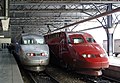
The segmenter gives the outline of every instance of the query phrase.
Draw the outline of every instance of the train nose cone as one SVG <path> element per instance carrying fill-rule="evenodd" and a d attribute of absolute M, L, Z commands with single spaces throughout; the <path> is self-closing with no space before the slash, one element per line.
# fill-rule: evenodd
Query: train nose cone
<path fill-rule="evenodd" d="M 74 45 L 72 46 L 74 50 L 80 53 L 80 54 L 87 53 L 91 53 L 89 54 L 94 53 L 98 53 L 96 54 L 100 53 L 98 54 L 103 53 L 104 53 L 103 49 L 97 44 L 84 44 L 80 45 Z"/>

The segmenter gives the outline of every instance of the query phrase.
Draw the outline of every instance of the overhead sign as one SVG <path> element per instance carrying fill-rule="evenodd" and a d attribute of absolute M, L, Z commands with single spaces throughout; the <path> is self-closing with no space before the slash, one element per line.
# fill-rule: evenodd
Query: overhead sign
<path fill-rule="evenodd" d="M 7 19 L 8 17 L 8 9 L 9 1 L 7 0 L 0 0 L 0 19 Z"/>

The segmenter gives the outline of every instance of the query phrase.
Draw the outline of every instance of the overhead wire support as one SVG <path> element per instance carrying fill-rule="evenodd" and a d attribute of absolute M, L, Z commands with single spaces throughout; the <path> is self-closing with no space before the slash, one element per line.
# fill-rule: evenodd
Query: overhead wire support
<path fill-rule="evenodd" d="M 65 26 L 58 29 L 56 29 L 50 32 L 52 32 L 57 31 L 71 26 L 85 22 L 91 20 L 104 16 L 114 13 L 120 11 L 120 7 L 119 7 L 115 9 L 114 9 L 111 11 L 105 12 L 100 14 L 93 17 L 91 17 L 87 19 L 82 20 L 71 24 Z"/>

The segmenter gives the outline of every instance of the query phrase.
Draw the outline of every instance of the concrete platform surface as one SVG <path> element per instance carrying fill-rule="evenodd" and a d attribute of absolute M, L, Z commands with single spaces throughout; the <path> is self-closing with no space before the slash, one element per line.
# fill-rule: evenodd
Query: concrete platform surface
<path fill-rule="evenodd" d="M 0 83 L 23 83 L 23 80 L 20 72 L 17 64 L 12 54 L 8 53 L 8 50 L 6 49 L 2 49 L 0 52 Z"/>
<path fill-rule="evenodd" d="M 120 57 L 109 56 L 109 64 L 111 65 L 120 67 Z"/>
<path fill-rule="evenodd" d="M 109 64 L 110 64 L 109 68 L 104 70 L 103 73 L 104 75 L 115 79 L 120 81 L 120 57 L 110 56 L 109 57 Z"/>

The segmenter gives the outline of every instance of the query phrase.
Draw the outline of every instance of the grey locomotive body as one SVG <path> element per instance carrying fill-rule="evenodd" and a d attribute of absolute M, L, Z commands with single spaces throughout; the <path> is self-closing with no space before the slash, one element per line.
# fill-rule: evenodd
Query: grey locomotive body
<path fill-rule="evenodd" d="M 14 47 L 15 49 L 14 48 L 14 53 L 16 54 L 19 59 L 21 63 L 24 67 L 26 69 L 33 71 L 39 71 L 37 72 L 42 71 L 44 71 L 46 66 L 49 64 L 49 48 L 47 44 L 45 44 L 45 41 L 43 36 L 41 35 L 33 34 L 25 33 L 27 34 L 23 34 L 15 39 L 17 40 L 15 41 L 19 41 L 15 43 Z"/>

